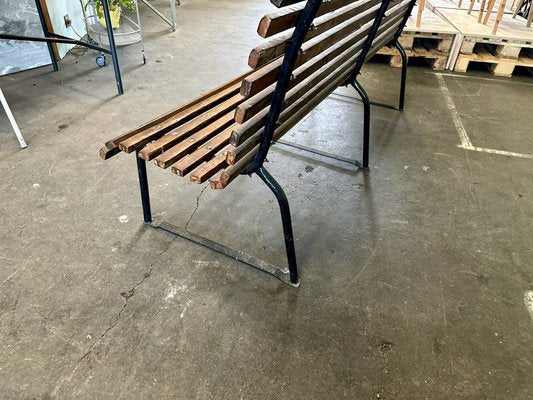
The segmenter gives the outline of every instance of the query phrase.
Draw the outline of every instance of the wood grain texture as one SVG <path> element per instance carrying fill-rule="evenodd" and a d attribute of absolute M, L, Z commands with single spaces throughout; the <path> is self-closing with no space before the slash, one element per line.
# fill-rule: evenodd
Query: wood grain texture
<path fill-rule="evenodd" d="M 218 151 L 228 144 L 232 132 L 236 125 L 236 123 L 227 128 L 222 132 L 191 153 L 176 162 L 171 168 L 172 172 L 180 176 L 185 176 L 203 162 L 208 160 L 211 156 L 215 155 Z"/>
<path fill-rule="evenodd" d="M 309 30 L 306 36 L 305 41 L 309 40 L 344 22 L 381 2 L 378 0 L 361 0 L 318 18 L 314 22 L 314 28 Z M 294 28 L 285 33 L 258 46 L 251 51 L 248 62 L 250 67 L 255 69 L 262 66 L 283 54 L 287 47 L 287 40 L 291 38 Z"/>
<path fill-rule="evenodd" d="M 363 35 L 368 34 L 371 26 L 367 23 L 374 20 L 380 5 L 378 4 L 321 35 L 310 40 L 302 45 L 302 49 L 295 62 L 295 68 L 297 68 L 331 47 L 337 45 L 337 54 L 345 50 Z M 266 88 L 277 80 L 277 74 L 283 62 L 283 58 L 281 57 L 269 63 L 252 73 L 244 79 L 241 89 L 241 94 L 247 97 L 255 95 Z M 405 11 L 410 1 L 404 1 L 401 3 L 395 1 L 391 3 L 387 14 L 382 23 L 383 24 L 389 19 Z M 365 25 L 365 29 L 361 28 Z"/>
<path fill-rule="evenodd" d="M 228 145 L 214 157 L 210 160 L 194 170 L 191 174 L 190 181 L 197 183 L 202 183 L 206 181 L 210 178 L 216 173 L 222 169 L 227 166 L 226 159 L 226 154 L 229 147 Z"/>
<path fill-rule="evenodd" d="M 304 1 L 291 6 L 285 7 L 280 11 L 266 15 L 261 20 L 257 31 L 261 37 L 266 38 L 284 31 L 293 28 L 297 22 L 300 15 L 305 6 L 306 2 Z M 350 4 L 359 0 L 330 0 L 332 1 L 323 2 L 315 16 L 318 17 Z"/>
<path fill-rule="evenodd" d="M 209 105 L 222 101 L 231 96 L 236 94 L 239 89 L 242 81 L 251 71 L 249 71 L 205 94 L 150 121 L 130 131 L 120 135 L 106 142 L 100 151 L 100 155 L 103 159 L 107 159 L 116 154 L 120 151 L 119 144 L 139 134 L 158 125 L 163 125 L 167 121 L 179 115 L 183 115 L 186 110 L 192 107 L 196 109 L 192 114 L 198 113 L 208 108 Z M 166 127 L 164 132 L 167 132 L 173 128 Z"/>

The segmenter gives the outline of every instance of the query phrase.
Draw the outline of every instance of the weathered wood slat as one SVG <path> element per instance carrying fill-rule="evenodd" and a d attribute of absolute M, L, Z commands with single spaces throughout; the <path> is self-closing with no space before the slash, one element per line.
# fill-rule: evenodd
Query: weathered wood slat
<path fill-rule="evenodd" d="M 236 125 L 234 124 L 227 128 L 222 132 L 191 153 L 176 162 L 171 168 L 172 172 L 180 176 L 184 176 L 210 157 L 212 156 L 222 148 L 228 144 L 232 132 Z"/>
<path fill-rule="evenodd" d="M 199 167 L 194 170 L 191 174 L 190 181 L 197 183 L 202 183 L 206 181 L 215 174 L 226 166 L 227 166 L 226 159 L 226 155 L 229 145 L 221 151 L 213 158 Z"/>
<path fill-rule="evenodd" d="M 361 37 L 367 34 L 372 25 L 367 22 L 373 20 L 380 6 L 377 5 L 339 25 L 323 34 L 316 37 L 303 44 L 301 53 L 297 57 L 295 64 L 296 69 L 328 49 L 334 46 L 337 54 L 345 50 Z M 241 89 L 241 94 L 247 97 L 255 95 L 276 81 L 278 72 L 283 62 L 283 57 L 275 60 L 252 73 L 244 79 Z M 383 24 L 388 20 L 399 14 L 402 9 L 408 5 L 407 0 L 400 4 L 395 3 L 389 10 L 384 19 Z"/>
<path fill-rule="evenodd" d="M 339 24 L 344 22 L 362 12 L 380 3 L 380 0 L 361 0 L 315 19 L 314 24 L 314 28 L 308 31 L 305 42 L 321 34 Z M 287 41 L 292 36 L 294 29 L 293 29 L 253 49 L 250 54 L 248 62 L 249 66 L 255 69 L 260 67 L 280 56 L 284 54 L 287 46 Z"/>
<path fill-rule="evenodd" d="M 300 15 L 305 6 L 306 2 L 302 1 L 291 6 L 285 7 L 281 10 L 277 12 L 265 15 L 261 20 L 257 32 L 261 37 L 266 38 L 284 31 L 293 28 L 297 22 Z M 315 16 L 318 17 L 350 4 L 359 0 L 330 0 L 332 1 L 323 2 Z"/>
<path fill-rule="evenodd" d="M 332 92 L 340 84 L 349 77 L 353 63 L 359 55 L 359 52 L 330 74 L 328 78 L 324 79 L 322 85 L 317 85 L 308 91 L 295 102 L 281 113 L 279 120 L 281 124 L 276 130 L 274 136 L 274 140 L 278 139 L 290 129 Z M 264 130 L 261 123 L 254 125 L 256 118 L 262 121 L 265 113 L 261 113 L 250 120 L 250 129 L 244 130 L 237 134 L 235 130 L 230 141 L 233 146 L 228 153 L 227 162 L 230 164 L 235 164 L 250 152 L 257 152 L 258 145 Z M 374 52 L 385 43 L 391 40 L 392 35 L 397 31 L 398 27 L 402 20 L 402 15 L 397 15 L 396 17 L 388 21 L 388 26 L 382 26 L 376 37 L 376 43 L 370 50 Z"/>
<path fill-rule="evenodd" d="M 315 86 L 305 92 L 300 98 L 296 98 L 290 107 L 285 108 L 280 115 L 279 121 L 282 125 L 276 129 L 275 136 L 286 132 L 325 98 L 345 79 L 349 76 L 353 62 L 357 59 L 359 52 L 358 53 L 333 71 L 327 78 L 322 81 L 320 85 Z M 246 128 L 239 131 L 238 128 L 233 132 L 230 142 L 235 147 L 229 150 L 228 164 L 233 164 L 254 148 L 262 136 L 264 129 L 264 117 L 268 111 L 268 109 L 250 120 L 249 123 L 241 126 Z"/>
<path fill-rule="evenodd" d="M 304 82 L 312 81 L 317 84 L 326 76 L 331 72 L 331 69 L 343 63 L 354 54 L 361 49 L 365 41 L 366 28 L 371 27 L 371 22 L 369 22 L 361 28 L 361 32 L 355 34 L 333 46 L 325 52 L 313 58 L 309 62 L 294 70 L 292 78 L 289 85 L 289 91 L 286 96 L 286 99 L 290 98 L 292 94 L 290 90 Z M 238 106 L 235 115 L 235 121 L 240 124 L 244 123 L 269 105 L 276 86 L 275 82 L 254 96 L 249 98 Z M 325 65 L 329 68 L 325 70 Z"/>
<path fill-rule="evenodd" d="M 209 107 L 206 109 L 202 107 L 202 113 L 198 115 L 198 113 L 190 109 L 183 111 L 188 116 L 187 121 L 177 121 L 183 117 L 176 118 L 172 118 L 173 123 L 164 123 L 155 127 L 151 128 L 144 132 L 138 134 L 120 143 L 119 146 L 122 151 L 129 153 L 142 147 L 148 143 L 160 137 L 171 130 L 177 128 L 176 135 L 182 137 L 194 132 L 204 127 L 210 123 L 216 118 L 228 111 L 235 108 L 237 104 L 244 100 L 243 96 L 238 93 L 228 99 L 217 105 Z M 168 124 L 168 129 L 161 130 L 160 125 Z M 191 112 L 194 114 L 192 120 L 190 117 Z"/>
<path fill-rule="evenodd" d="M 335 51 L 334 54 L 340 54 L 304 80 L 299 79 L 299 73 L 298 69 L 294 71 L 295 77 L 292 82 L 298 83 L 287 92 L 285 99 L 284 109 L 288 107 L 312 88 L 321 85 L 322 80 L 328 76 L 338 67 L 349 59 L 353 67 L 357 58 L 353 56 L 359 52 L 362 48 L 366 39 L 365 32 L 358 35 L 359 39 L 355 44 L 343 51 Z M 237 109 L 235 118 L 238 123 L 243 124 L 237 127 L 232 138 L 232 142 L 236 144 L 251 133 L 255 131 L 262 123 L 268 111 L 272 95 L 275 89 L 275 82 L 272 85 L 255 96 L 240 104 Z M 379 28 L 376 39 L 383 37 L 383 32 L 387 32 L 386 39 L 390 40 L 392 36 L 390 32 L 396 30 L 403 17 L 401 14 L 396 14 Z M 322 59 L 328 61 L 330 57 Z M 309 74 L 303 73 L 304 77 Z M 315 68 L 308 68 L 307 71 Z M 372 22 L 367 23 L 370 26 Z"/>
<path fill-rule="evenodd" d="M 203 95 L 197 98 L 146 123 L 133 130 L 118 136 L 106 142 L 100 151 L 100 155 L 103 159 L 107 159 L 120 152 L 119 143 L 124 141 L 146 130 L 161 124 L 177 115 L 182 115 L 187 110 L 191 108 L 196 109 L 196 112 L 201 112 L 198 108 L 206 110 L 210 104 L 222 101 L 233 95 L 238 91 L 242 81 L 251 71 L 249 71 Z"/>
<path fill-rule="evenodd" d="M 230 111 L 217 120 L 215 124 L 210 124 L 204 128 L 194 133 L 165 151 L 155 158 L 155 164 L 162 168 L 167 168 L 188 153 L 193 151 L 207 140 L 211 138 L 233 123 L 234 110 L 230 110 Z M 190 133 L 190 130 L 183 131 Z"/>
<path fill-rule="evenodd" d="M 162 137 L 149 144 L 139 152 L 139 156 L 144 160 L 149 161 L 171 149 L 183 141 L 201 137 L 206 137 L 217 133 L 233 123 L 235 102 L 229 102 L 230 106 L 224 108 L 230 111 L 209 122 L 211 120 L 202 119 L 199 117 L 179 127 Z M 200 129 L 201 125 L 207 125 Z M 195 136 L 188 139 L 187 139 L 191 135 Z"/>

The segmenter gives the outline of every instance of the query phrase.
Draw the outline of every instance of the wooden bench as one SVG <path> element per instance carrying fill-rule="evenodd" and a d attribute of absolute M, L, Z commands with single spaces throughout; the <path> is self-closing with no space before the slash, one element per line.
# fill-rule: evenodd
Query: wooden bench
<path fill-rule="evenodd" d="M 269 38 L 251 51 L 248 61 L 251 70 L 214 90 L 133 130 L 108 141 L 100 151 L 100 157 L 107 159 L 120 152 L 136 153 L 137 163 L 145 223 L 161 228 L 216 250 L 274 275 L 283 281 L 295 286 L 299 284 L 289 205 L 283 190 L 263 166 L 269 148 L 338 87 L 342 85 L 352 85 L 360 95 L 364 104 L 363 160 L 354 164 L 367 170 L 369 162 L 370 100 L 357 79 L 364 62 L 385 45 L 394 44 L 402 55 L 403 60 L 399 110 L 403 109 L 407 65 L 405 53 L 397 40 L 414 6 L 414 0 L 312 0 L 297 2 L 293 0 L 270 0 L 280 10 L 262 17 L 257 31 L 262 38 Z M 277 196 L 281 213 L 289 268 L 280 268 L 267 262 L 199 236 L 184 229 L 165 223 L 153 223 L 151 214 L 146 166 L 146 161 L 152 161 L 161 168 L 169 168 L 174 174 L 190 177 L 191 182 L 202 183 L 209 180 L 212 188 L 223 189 L 240 175 L 256 173 Z M 319 151 L 314 151 L 326 156 L 335 157 Z"/>

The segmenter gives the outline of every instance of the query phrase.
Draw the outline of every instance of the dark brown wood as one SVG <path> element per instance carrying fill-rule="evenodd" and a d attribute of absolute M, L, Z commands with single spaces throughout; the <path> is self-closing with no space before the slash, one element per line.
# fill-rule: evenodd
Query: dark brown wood
<path fill-rule="evenodd" d="M 210 160 L 194 170 L 191 174 L 190 181 L 197 183 L 203 183 L 227 165 L 226 160 L 226 154 L 229 146 L 227 146 L 214 157 Z"/>
<path fill-rule="evenodd" d="M 201 116 L 179 127 L 162 137 L 149 144 L 139 152 L 139 156 L 144 160 L 149 161 L 171 150 L 174 146 L 179 145 L 184 141 L 189 142 L 192 140 L 200 140 L 214 135 L 226 128 L 234 122 L 234 112 L 233 106 L 229 108 L 229 112 L 226 113 L 209 123 L 207 120 L 202 120 L 202 124 L 209 124 L 199 130 L 200 124 Z"/>
<path fill-rule="evenodd" d="M 162 168 L 168 168 L 182 157 L 191 152 L 201 145 L 206 141 L 214 136 L 233 123 L 234 110 L 232 110 L 220 119 L 216 121 L 216 124 L 211 124 L 191 135 L 187 135 L 186 139 L 181 141 L 165 151 L 155 158 L 155 164 Z M 191 132 L 189 129 L 183 132 Z"/>
<path fill-rule="evenodd" d="M 266 38 L 292 28 L 295 26 L 301 13 L 305 6 L 306 2 L 304 1 L 291 6 L 285 7 L 281 10 L 264 16 L 259 23 L 258 33 L 261 37 Z M 318 17 L 334 11 L 340 8 L 361 0 L 332 0 L 322 3 L 316 15 Z"/>
<path fill-rule="evenodd" d="M 286 96 L 287 100 L 291 95 L 291 89 L 295 88 L 305 81 L 307 89 L 316 85 L 336 68 L 359 51 L 363 46 L 366 39 L 366 30 L 361 29 L 361 32 L 357 32 L 352 36 L 340 42 L 323 53 L 319 56 L 315 57 L 307 63 L 293 71 L 293 79 L 291 79 L 289 86 L 289 91 Z M 247 121 L 262 110 L 270 105 L 271 99 L 275 89 L 276 84 L 275 82 L 254 96 L 249 98 L 238 106 L 235 115 L 235 122 L 242 124 Z M 350 47 L 347 45 L 353 43 Z"/>
<path fill-rule="evenodd" d="M 308 98 L 312 92 L 315 92 L 325 85 L 338 74 L 351 69 L 357 60 L 360 51 L 366 39 L 366 32 L 360 35 L 359 41 L 308 77 L 292 88 L 286 94 L 284 104 L 280 118 L 281 123 L 286 115 L 292 114 L 292 109 L 291 105 L 302 98 Z M 275 82 L 270 87 L 244 102 L 237 108 L 236 117 L 236 121 L 241 124 L 235 129 L 231 140 L 232 144 L 237 145 L 258 130 L 264 122 L 264 120 L 269 110 L 270 100 L 275 87 Z M 389 42 L 392 38 L 403 16 L 400 14 L 396 14 L 379 28 L 376 40 Z M 289 110 L 285 113 L 283 110 Z"/>
<path fill-rule="evenodd" d="M 276 129 L 273 139 L 274 141 L 279 139 L 293 127 L 306 115 L 311 111 L 343 82 L 348 78 L 351 72 L 350 66 L 351 62 L 347 62 L 331 74 L 329 79 L 320 87 L 316 87 L 309 91 L 290 107 L 283 111 L 280 116 L 281 125 Z M 239 164 L 241 159 L 248 158 L 248 154 L 256 154 L 259 146 L 258 144 L 261 138 L 264 127 L 260 127 L 254 132 L 247 131 L 247 135 L 242 135 L 235 139 L 233 134 L 230 142 L 232 146 L 228 152 L 227 163 L 236 165 Z M 224 174 L 222 174 L 222 179 L 224 182 Z"/>
<path fill-rule="evenodd" d="M 114 153 L 113 155 L 118 153 L 114 148 L 119 148 L 120 143 L 140 134 L 148 129 L 152 129 L 158 125 L 163 125 L 167 121 L 179 115 L 184 119 L 184 115 L 188 109 L 192 108 L 187 115 L 191 118 L 208 109 L 210 105 L 220 102 L 236 94 L 240 86 L 242 81 L 251 71 L 250 71 L 199 97 L 148 122 L 131 131 L 120 135 L 110 140 L 105 143 L 106 150 L 100 152 L 105 156 Z M 173 128 L 166 128 L 167 132 Z"/>
<path fill-rule="evenodd" d="M 224 189 L 225 187 L 221 181 L 221 176 L 224 170 L 221 170 L 218 172 L 210 178 L 209 182 L 212 189 Z"/>
<path fill-rule="evenodd" d="M 180 176 L 186 176 L 191 171 L 203 162 L 207 160 L 222 148 L 228 144 L 232 132 L 236 125 L 234 124 L 227 128 L 222 132 L 191 153 L 176 162 L 171 168 L 172 172 Z"/>
<path fill-rule="evenodd" d="M 379 0 L 361 0 L 318 18 L 314 22 L 314 28 L 308 31 L 305 42 L 350 19 L 380 3 Z M 293 28 L 291 30 L 253 49 L 250 54 L 248 62 L 250 67 L 256 69 L 266 64 L 276 58 L 284 54 L 287 46 L 287 41 L 292 36 Z"/>
<path fill-rule="evenodd" d="M 206 126 L 215 119 L 232 109 L 235 109 L 236 105 L 245 99 L 238 93 L 228 99 L 217 105 L 209 104 L 201 104 L 187 109 L 161 124 L 146 130 L 120 143 L 119 146 L 122 151 L 129 153 L 142 147 L 148 143 L 159 138 L 172 130 L 177 129 L 176 134 L 182 138 Z"/>
<path fill-rule="evenodd" d="M 373 21 L 380 5 L 376 5 L 363 13 L 337 26 L 326 34 L 314 38 L 303 44 L 301 53 L 297 57 L 295 64 L 295 68 L 299 67 L 333 46 L 336 46 L 334 56 L 339 54 L 351 46 L 355 41 L 359 40 L 362 36 L 367 34 L 371 27 L 370 21 Z M 275 60 L 252 73 L 244 79 L 241 89 L 241 94 L 247 97 L 255 95 L 276 81 L 278 72 L 283 62 L 283 57 Z"/>
<path fill-rule="evenodd" d="M 249 152 L 243 156 L 243 158 L 238 161 L 233 165 L 231 165 L 224 169 L 220 175 L 218 182 L 221 188 L 224 188 L 243 172 L 245 168 L 246 168 L 253 159 L 253 158 L 258 151 L 260 145 L 256 145 L 253 152 Z"/>

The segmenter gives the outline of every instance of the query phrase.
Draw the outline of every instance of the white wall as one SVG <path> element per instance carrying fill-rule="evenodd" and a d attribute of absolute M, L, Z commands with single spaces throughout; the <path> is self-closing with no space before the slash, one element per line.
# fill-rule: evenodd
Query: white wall
<path fill-rule="evenodd" d="M 75 32 L 82 36 L 86 35 L 86 30 L 85 23 L 83 19 L 83 13 L 82 6 L 79 0 L 46 0 L 46 2 L 52 25 L 54 32 L 61 35 L 75 39 L 79 39 Z M 60 58 L 63 58 L 74 45 L 62 44 L 57 44 Z M 64 21 L 64 16 L 68 14 L 72 22 L 74 29 L 72 27 L 66 28 Z"/>

